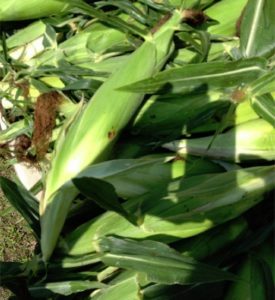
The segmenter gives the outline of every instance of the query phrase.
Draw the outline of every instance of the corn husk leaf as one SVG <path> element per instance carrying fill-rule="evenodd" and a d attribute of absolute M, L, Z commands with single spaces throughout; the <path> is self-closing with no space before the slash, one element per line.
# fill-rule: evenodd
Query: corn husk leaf
<path fill-rule="evenodd" d="M 251 104 L 256 113 L 266 121 L 270 123 L 274 128 L 275 124 L 275 116 L 274 112 L 275 102 L 274 98 L 269 94 L 264 94 L 266 95 L 257 96 L 252 98 L 251 100 Z"/>
<path fill-rule="evenodd" d="M 72 180 L 74 184 L 80 192 L 82 194 L 89 199 L 93 200 L 99 206 L 106 210 L 114 211 L 121 215 L 127 219 L 131 222 L 135 222 L 133 217 L 126 211 L 120 203 L 114 187 L 109 183 L 105 181 L 98 179 L 90 177 L 83 177 L 81 178 L 76 178 Z"/>
<path fill-rule="evenodd" d="M 190 64 L 183 67 L 163 71 L 151 78 L 120 87 L 120 90 L 125 90 L 135 92 L 160 93 L 167 91 L 174 93 L 188 92 L 200 87 L 204 87 L 206 86 L 216 88 L 225 88 L 237 86 L 241 86 L 254 80 L 265 73 L 265 60 L 260 58 L 253 59 L 243 60 L 231 62 L 212 62 L 197 64 Z"/>
<path fill-rule="evenodd" d="M 275 91 L 275 69 L 273 69 L 261 77 L 257 79 L 249 85 L 249 92 L 254 96 L 260 96 L 264 94 L 271 93 Z"/>
<path fill-rule="evenodd" d="M 245 8 L 243 17 L 241 25 L 240 44 L 240 48 L 241 52 L 244 57 L 267 56 L 272 56 L 275 52 L 275 23 L 274 19 L 275 9 L 275 2 L 272 0 L 252 0 L 247 3 Z"/>
<path fill-rule="evenodd" d="M 207 257 L 216 253 L 225 247 L 229 245 L 239 239 L 244 233 L 247 229 L 248 225 L 245 219 L 241 217 L 226 223 L 208 231 L 195 237 L 184 240 L 177 242 L 174 246 L 176 250 L 184 255 L 189 256 L 199 261 L 203 260 Z"/>
<path fill-rule="evenodd" d="M 154 284 L 147 287 L 142 291 L 144 296 L 143 300 L 170 300 L 181 299 L 204 300 L 208 299 L 215 300 L 220 300 L 224 295 L 225 282 L 217 282 L 213 283 L 194 285 L 189 286 L 175 285 Z"/>
<path fill-rule="evenodd" d="M 226 99 L 224 93 L 214 92 L 209 91 L 208 93 L 179 95 L 164 95 L 158 96 L 154 95 L 149 98 L 143 106 L 136 117 L 131 127 L 131 133 L 136 134 L 158 137 L 169 136 L 169 139 L 179 137 L 184 134 L 196 131 L 196 127 L 201 127 L 205 124 L 212 124 L 218 116 L 224 113 L 228 107 L 229 103 Z"/>
<path fill-rule="evenodd" d="M 27 125 L 26 124 L 24 120 L 20 120 L 9 125 L 7 129 L 3 130 L 1 128 L 0 135 L 0 145 L 1 143 L 3 144 L 8 142 L 9 141 L 13 140 L 17 137 L 30 131 L 31 131 L 30 125 L 25 126 Z"/>
<path fill-rule="evenodd" d="M 84 281 L 77 280 L 72 281 L 50 282 L 44 284 L 40 284 L 35 286 L 31 286 L 29 287 L 29 291 L 32 296 L 32 297 L 45 298 L 51 297 L 57 294 L 58 295 L 63 295 L 68 296 L 77 293 L 98 288 L 101 288 L 106 286 L 105 284 L 94 281 L 82 280 Z"/>
<path fill-rule="evenodd" d="M 88 15 L 101 21 L 111 26 L 112 27 L 116 28 L 123 32 L 137 35 L 143 37 L 145 36 L 147 32 L 143 29 L 139 27 L 134 24 L 130 24 L 125 21 L 121 18 L 111 14 L 107 14 L 102 11 L 101 10 L 90 5 L 89 5 L 83 1 L 75 0 L 70 0 L 70 5 L 73 6 L 75 11 L 80 12 L 83 14 Z"/>
<path fill-rule="evenodd" d="M 99 63 L 109 58 L 133 49 L 126 37 L 126 35 L 118 30 L 97 22 L 58 45 L 58 48 L 48 50 L 41 55 L 30 62 L 30 64 L 36 66 L 61 64 L 59 62 L 65 60 L 70 63 L 78 65 L 82 64 Z"/>
<path fill-rule="evenodd" d="M 49 265 L 48 268 L 49 268 L 49 272 L 51 271 L 56 272 L 56 270 L 58 270 L 63 269 L 61 270 L 77 268 L 81 267 L 98 263 L 100 260 L 98 254 L 93 253 L 93 254 L 77 256 L 69 257 L 71 256 L 64 256 L 58 257 L 60 256 L 55 257 L 51 260 Z M 96 271 L 93 275 L 97 275 Z"/>
<path fill-rule="evenodd" d="M 233 283 L 228 292 L 225 298 L 227 300 L 231 300 L 235 299 L 239 297 L 243 299 L 256 300 L 270 300 L 274 299 L 274 287 L 271 270 L 267 263 L 262 259 L 254 255 L 249 255 L 248 257 L 241 267 L 238 274 L 243 280 L 238 282 Z"/>
<path fill-rule="evenodd" d="M 117 87 L 129 83 L 148 77 L 155 73 L 164 63 L 167 59 L 170 51 L 173 34 L 182 17 L 180 11 L 175 11 L 173 16 L 164 24 L 154 36 L 149 39 L 132 54 L 121 68 L 114 73 L 96 92 L 86 108 L 76 119 L 71 125 L 68 131 L 63 133 L 60 137 L 52 163 L 51 169 L 47 177 L 45 196 L 40 205 L 41 225 L 42 231 L 41 240 L 43 256 L 47 260 L 51 254 L 57 241 L 60 232 L 65 220 L 71 202 L 76 194 L 76 191 L 69 196 L 65 191 L 68 198 L 59 197 L 57 194 L 61 186 L 76 175 L 91 163 L 102 161 L 108 155 L 114 144 L 120 132 L 126 125 L 133 115 L 143 99 L 143 94 L 138 94 L 129 92 L 117 91 Z M 110 94 L 115 102 L 110 104 Z M 135 73 L 131 72 L 135 67 Z M 94 148 L 91 153 L 90 147 Z M 133 76 L 129 76 L 130 72 Z"/>
<path fill-rule="evenodd" d="M 153 241 L 137 241 L 125 239 L 120 239 L 112 237 L 101 238 L 98 242 L 95 242 L 97 250 L 102 254 L 101 259 L 106 265 L 114 266 L 127 269 L 134 270 L 138 272 L 145 273 L 148 281 L 159 283 L 172 284 L 187 284 L 194 283 L 211 282 L 227 280 L 236 280 L 236 277 L 232 274 L 228 273 L 217 268 L 202 264 L 197 262 L 191 258 L 182 255 L 165 244 Z"/>
<path fill-rule="evenodd" d="M 274 144 L 275 132 L 273 126 L 261 119 L 257 119 L 243 123 L 235 127 L 224 133 L 220 134 L 213 140 L 213 137 L 205 137 L 193 139 L 188 139 L 171 142 L 163 145 L 164 148 L 174 151 L 183 156 L 188 155 L 196 155 L 238 162 L 241 161 L 257 160 L 261 159 L 268 160 L 274 160 L 275 156 L 275 142 Z M 211 147 L 209 148 L 210 143 Z"/>
<path fill-rule="evenodd" d="M 15 33 L 8 38 L 6 40 L 6 46 L 8 50 L 22 46 L 24 46 L 34 40 L 38 38 L 45 33 L 46 27 L 47 27 L 46 23 L 40 20 L 39 20 L 20 30 Z M 0 49 L 3 50 L 1 45 L 0 44 Z"/>
<path fill-rule="evenodd" d="M 241 14 L 241 12 L 248 0 L 224 0 L 216 3 L 205 10 L 206 15 L 218 22 L 218 24 L 214 24 L 208 28 L 208 32 L 214 35 L 229 36 L 236 36 L 236 24 Z"/>
<path fill-rule="evenodd" d="M 226 173 L 208 176 L 209 174 L 195 176 L 177 181 L 157 187 L 149 193 L 126 202 L 124 207 L 133 213 L 137 213 L 139 217 L 139 226 L 134 226 L 124 218 L 114 213 L 110 212 L 104 214 L 97 218 L 82 225 L 68 235 L 60 246 L 60 250 L 71 255 L 78 255 L 93 252 L 94 248 L 91 242 L 95 239 L 102 236 L 114 234 L 122 237 L 135 238 L 142 238 L 161 239 L 162 242 L 172 241 L 196 235 L 224 222 L 235 218 L 262 200 L 262 195 L 273 188 L 274 176 L 274 171 L 272 166 L 270 167 L 259 167 L 230 171 Z"/>
<path fill-rule="evenodd" d="M 214 173 L 224 171 L 218 165 L 209 161 L 196 159 L 190 157 L 186 160 L 177 160 L 174 156 L 159 155 L 154 155 L 146 156 L 136 159 L 120 159 L 112 160 L 92 165 L 87 168 L 77 176 L 78 180 L 84 177 L 92 177 L 102 179 L 108 182 L 114 186 L 117 194 L 121 197 L 127 199 L 140 196 L 147 193 L 159 184 L 164 184 L 183 176 L 188 177 L 204 173 L 206 169 L 209 173 Z"/>
<path fill-rule="evenodd" d="M 51 15 L 60 14 L 67 12 L 70 8 L 70 4 L 64 1 L 54 0 L 49 0 L 45 2 L 41 5 L 41 1 L 37 0 L 27 0 L 29 1 L 14 0 L 8 1 L 4 0 L 0 0 L 0 22 L 7 21 L 16 21 L 21 20 L 34 19 L 44 17 Z"/>
<path fill-rule="evenodd" d="M 87 299 L 95 300 L 130 300 L 128 299 L 135 300 L 140 300 L 142 299 L 140 293 L 139 285 L 137 280 L 136 275 L 130 277 L 113 284 L 103 289 L 96 291 L 90 295 L 90 297 L 86 299 L 89 300 Z"/>

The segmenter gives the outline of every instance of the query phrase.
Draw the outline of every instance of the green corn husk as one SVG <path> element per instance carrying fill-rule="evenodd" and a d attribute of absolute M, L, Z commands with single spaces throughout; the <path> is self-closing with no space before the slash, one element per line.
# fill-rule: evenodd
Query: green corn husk
<path fill-rule="evenodd" d="M 17 21 L 21 20 L 34 19 L 44 17 L 51 15 L 60 14 L 67 12 L 70 8 L 70 4 L 66 3 L 65 1 L 55 0 L 49 0 L 41 2 L 40 0 L 23 0 L 25 1 L 18 0 L 14 0 L 8 1 L 4 0 L 0 0 L 0 22 L 7 21 Z"/>
<path fill-rule="evenodd" d="M 15 139 L 17 137 L 23 134 L 27 134 L 26 133 L 31 130 L 30 125 L 28 125 L 23 121 L 25 120 L 20 120 L 18 121 L 13 123 L 6 129 L 5 130 L 1 129 L 0 132 L 0 144 L 3 144 Z"/>
<path fill-rule="evenodd" d="M 133 46 L 129 42 L 126 37 L 125 33 L 98 22 L 91 24 L 91 25 L 81 32 L 68 39 L 59 45 L 57 49 L 51 49 L 31 61 L 30 64 L 35 66 L 48 65 L 57 65 L 59 61 L 64 60 L 74 64 L 95 69 L 89 64 L 94 63 L 99 63 L 110 57 L 118 55 L 126 51 L 133 50 Z"/>
<path fill-rule="evenodd" d="M 68 191 L 67 198 L 59 199 L 55 198 L 55 194 L 62 185 L 75 176 L 82 170 L 90 164 L 98 162 L 107 157 L 118 135 L 128 122 L 140 104 L 144 95 L 130 92 L 118 91 L 119 87 L 153 75 L 157 71 L 161 68 L 170 53 L 172 36 L 182 18 L 182 12 L 176 10 L 170 19 L 152 36 L 148 36 L 146 40 L 127 60 L 96 92 L 86 108 L 76 118 L 67 131 L 65 135 L 59 137 L 59 141 L 56 147 L 56 152 L 52 160 L 52 165 L 47 177 L 45 195 L 40 204 L 41 226 L 42 230 L 41 239 L 41 244 L 44 261 L 49 258 L 53 250 L 64 222 L 72 199 L 76 192 Z"/>
<path fill-rule="evenodd" d="M 224 123 L 225 128 L 229 128 L 249 121 L 256 120 L 259 118 L 259 115 L 255 112 L 251 106 L 251 104 L 249 100 L 239 103 L 234 112 L 227 120 L 225 124 Z M 204 124 L 194 128 L 191 128 L 190 131 L 192 133 L 199 133 L 215 131 L 219 130 L 221 127 L 221 121 L 215 120 L 215 118 L 212 121 L 212 119 Z M 224 111 L 223 117 L 225 117 L 225 113 Z M 231 108 L 227 108 L 227 112 L 229 109 Z M 206 113 L 208 112 L 207 110 Z M 215 113 L 214 116 L 215 117 Z"/>
<path fill-rule="evenodd" d="M 208 28 L 208 32 L 214 35 L 229 36 L 235 36 L 237 31 L 236 25 L 239 17 L 241 16 L 241 13 L 245 6 L 248 0 L 223 0 L 211 6 L 205 10 L 205 14 L 219 23 L 214 25 Z"/>
<path fill-rule="evenodd" d="M 126 277 L 126 276 L 122 279 L 111 283 L 108 287 L 103 289 L 94 291 L 87 300 L 91 299 L 92 300 L 110 300 L 108 299 L 117 300 L 141 300 L 141 297 L 139 287 L 138 275 L 134 274 Z"/>
<path fill-rule="evenodd" d="M 239 239 L 244 233 L 248 227 L 247 221 L 241 217 L 234 220 L 226 223 L 195 237 L 191 238 L 187 240 L 180 241 L 174 245 L 175 249 L 184 255 L 190 256 L 199 261 L 203 260 L 207 257 L 216 253 L 233 242 Z"/>
<path fill-rule="evenodd" d="M 115 235 L 123 237 L 140 239 L 147 238 L 168 242 L 176 241 L 182 238 L 194 236 L 224 222 L 235 218 L 262 200 L 262 195 L 274 187 L 274 166 L 256 167 L 245 169 L 235 170 L 220 174 L 212 175 L 207 174 L 195 176 L 181 180 L 174 181 L 167 185 L 157 186 L 152 192 L 128 201 L 124 205 L 125 209 L 131 212 L 139 214 L 140 226 L 135 226 L 119 215 L 112 212 L 108 212 L 80 226 L 66 237 L 59 246 L 59 251 L 71 255 L 78 255 L 87 254 L 94 251 L 92 241 L 102 236 L 111 235 Z M 127 184 L 127 178 L 124 183 Z"/>
<path fill-rule="evenodd" d="M 217 120 L 217 116 L 225 115 L 231 102 L 230 99 L 230 93 L 227 97 L 224 92 L 212 91 L 210 90 L 208 93 L 198 94 L 174 95 L 152 96 L 148 99 L 139 112 L 133 123 L 131 130 L 134 134 L 153 136 L 161 136 L 165 135 L 174 136 L 179 136 L 187 133 L 212 131 L 219 128 L 221 126 L 219 121 Z M 234 114 L 226 126 L 236 125 L 251 120 L 259 118 L 248 101 L 244 101 L 237 106 Z"/>
<path fill-rule="evenodd" d="M 148 99 L 139 112 L 133 123 L 131 130 L 134 134 L 138 134 L 152 136 L 161 136 L 165 135 L 174 136 L 180 136 L 195 129 L 197 125 L 201 125 L 209 120 L 212 115 L 220 109 L 224 109 L 228 106 L 228 102 L 224 101 L 219 101 L 223 95 L 223 94 L 219 92 L 211 91 L 207 94 L 198 94 L 174 95 L 152 96 Z M 207 114 L 203 114 L 203 112 L 207 112 Z"/>
<path fill-rule="evenodd" d="M 262 159 L 267 160 L 275 160 L 275 130 L 271 124 L 261 119 L 256 119 L 239 125 L 225 133 L 219 135 L 213 140 L 213 136 L 200 138 L 174 141 L 163 145 L 164 148 L 176 151 L 180 156 L 192 155 L 196 155 L 210 157 L 216 159 L 220 159 L 238 162 L 243 161 L 250 161 Z"/>
<path fill-rule="evenodd" d="M 87 168 L 76 177 L 78 178 L 91 177 L 105 180 L 106 181 L 114 186 L 117 194 L 124 199 L 130 199 L 148 193 L 158 185 L 167 184 L 173 180 L 183 177 L 188 177 L 203 174 L 207 170 L 208 174 L 221 172 L 225 171 L 220 166 L 210 161 L 190 157 L 185 160 L 178 159 L 161 154 L 161 155 L 155 154 L 157 155 L 150 155 L 135 159 L 120 159 L 112 160 L 92 165 Z"/>
<path fill-rule="evenodd" d="M 272 273 L 274 273 L 274 257 L 272 254 L 272 248 L 268 249 L 263 249 L 269 246 L 266 243 L 261 246 L 260 253 L 256 250 L 249 254 L 245 261 L 242 264 L 238 274 L 243 280 L 238 281 L 233 283 L 229 288 L 228 292 L 225 297 L 226 300 L 246 299 L 251 300 L 273 300 L 275 295 L 274 292 L 274 286 L 275 282 Z"/>

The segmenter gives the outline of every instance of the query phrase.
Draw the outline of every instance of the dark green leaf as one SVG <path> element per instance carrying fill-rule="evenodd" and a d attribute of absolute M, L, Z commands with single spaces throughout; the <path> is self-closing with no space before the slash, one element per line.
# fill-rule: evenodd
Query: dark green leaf
<path fill-rule="evenodd" d="M 247 228 L 247 223 L 245 219 L 241 218 L 238 218 L 226 223 L 216 227 L 203 233 L 199 235 L 188 239 L 184 239 L 175 244 L 174 247 L 181 253 L 189 256 L 197 260 L 201 260 L 207 257 L 216 253 L 225 247 L 229 245 L 240 238 L 244 233 Z"/>
<path fill-rule="evenodd" d="M 262 259 L 254 255 L 250 254 L 244 262 L 241 267 L 238 274 L 241 279 L 244 279 L 237 282 L 233 282 L 225 298 L 227 300 L 243 299 L 260 300 L 274 300 L 274 287 L 271 270 L 266 262 Z"/>
<path fill-rule="evenodd" d="M 24 187 L 20 186 L 8 179 L 4 177 L 0 177 L 0 185 L 5 195 L 10 202 L 19 212 L 25 219 L 37 237 L 41 236 L 40 235 L 39 214 L 39 205 L 37 201 Z"/>
<path fill-rule="evenodd" d="M 270 56 L 274 54 L 275 48 L 275 0 L 250 0 L 247 4 L 244 13 L 241 25 L 240 44 L 240 49 L 244 57 L 266 56 Z"/>
<path fill-rule="evenodd" d="M 120 30 L 123 32 L 129 33 L 141 36 L 141 37 L 145 36 L 146 32 L 138 27 L 132 24 L 129 24 L 121 19 L 115 16 L 109 15 L 100 10 L 95 8 L 90 5 L 89 5 L 83 1 L 73 0 L 71 0 L 70 3 L 75 6 L 75 10 L 79 11 L 84 14 L 97 18 L 107 24 Z"/>
<path fill-rule="evenodd" d="M 137 241 L 125 239 L 120 239 L 112 237 L 106 237 L 96 242 L 98 250 L 102 253 L 102 260 L 105 264 L 132 270 L 143 273 L 146 273 L 148 280 L 152 282 L 170 284 L 185 284 L 220 281 L 227 280 L 234 280 L 238 279 L 234 275 L 214 267 L 206 265 L 198 262 L 189 257 L 183 256 L 165 244 L 158 242 L 148 240 L 146 241 Z"/>
<path fill-rule="evenodd" d="M 99 87 L 102 83 L 101 81 L 94 79 L 80 79 L 75 81 L 74 81 L 66 85 L 62 90 L 66 91 L 71 90 L 88 90 L 92 92 L 95 92 Z"/>
<path fill-rule="evenodd" d="M 210 47 L 210 34 L 205 31 L 201 31 L 197 30 L 199 31 L 189 32 L 182 32 L 178 34 L 178 37 L 189 44 L 198 54 L 200 54 L 200 62 L 204 61 L 208 54 Z"/>
<path fill-rule="evenodd" d="M 98 3 L 98 7 L 110 6 L 111 5 L 117 7 L 133 18 L 139 22 L 143 24 L 148 24 L 152 25 L 152 23 L 144 13 L 135 5 L 132 2 L 128 1 L 122 1 L 124 0 L 116 1 L 109 0 L 107 1 L 99 1 Z"/>
<path fill-rule="evenodd" d="M 237 86 L 241 86 L 256 79 L 260 75 L 265 72 L 266 61 L 264 59 L 256 58 L 254 59 L 241 60 L 233 62 L 212 62 L 197 64 L 192 64 L 179 68 L 175 68 L 163 71 L 153 77 L 119 88 L 118 89 L 136 92 L 156 93 L 164 91 L 169 91 L 174 93 L 178 93 L 195 89 L 205 85 L 216 88 L 223 88 Z"/>
<path fill-rule="evenodd" d="M 275 228 L 275 222 L 273 222 L 266 225 L 260 227 L 249 233 L 245 236 L 231 249 L 226 253 L 225 258 L 232 257 L 245 253 L 249 251 L 253 248 L 258 246 L 264 243 L 267 238 L 271 235 Z"/>
<path fill-rule="evenodd" d="M 146 287 L 143 291 L 144 296 L 143 300 L 175 300 L 179 299 L 198 300 L 219 300 L 223 299 L 225 282 L 215 282 L 217 283 L 201 284 L 196 284 L 191 286 L 173 285 L 156 284 Z"/>
<path fill-rule="evenodd" d="M 74 184 L 81 193 L 89 199 L 93 200 L 96 203 L 101 207 L 106 210 L 114 211 L 123 216 L 130 221 L 133 222 L 133 219 L 120 203 L 114 187 L 113 185 L 103 180 L 90 177 L 84 177 L 80 178 L 76 178 L 72 180 Z"/>
<path fill-rule="evenodd" d="M 2 283 L 3 285 L 6 281 L 15 280 L 17 279 L 15 278 L 26 277 L 27 275 L 27 270 L 26 265 L 25 263 L 17 262 L 0 262 L 1 285 Z"/>

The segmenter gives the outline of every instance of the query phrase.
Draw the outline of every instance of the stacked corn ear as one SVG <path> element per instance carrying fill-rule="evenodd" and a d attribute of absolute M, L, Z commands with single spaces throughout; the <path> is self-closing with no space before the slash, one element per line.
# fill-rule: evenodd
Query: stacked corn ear
<path fill-rule="evenodd" d="M 176 10 L 170 19 L 152 36 L 149 35 L 144 42 L 97 91 L 89 103 L 60 138 L 56 147 L 56 151 L 51 163 L 51 171 L 48 173 L 45 194 L 40 206 L 42 237 L 41 245 L 44 259 L 47 260 L 51 254 L 57 241 L 60 232 L 64 223 L 70 203 L 69 195 L 62 199 L 58 199 L 58 189 L 90 164 L 106 159 L 120 132 L 124 128 L 139 106 L 143 98 L 143 94 L 127 92 L 118 90 L 119 87 L 155 74 L 162 66 L 170 53 L 172 36 L 182 18 L 182 12 Z M 108 100 L 111 94 L 113 101 Z M 53 212 L 56 217 L 57 218 L 53 218 Z M 72 191 L 69 193 L 73 195 Z"/>
<path fill-rule="evenodd" d="M 71 8 L 69 4 L 63 1 L 54 0 L 50 0 L 46 2 L 41 5 L 41 2 L 36 0 L 26 1 L 22 2 L 17 0 L 6 2 L 8 1 L 2 0 L 0 3 L 0 22 L 7 21 L 17 21 L 22 20 L 35 19 L 51 15 L 62 14 L 66 13 Z"/>
<path fill-rule="evenodd" d="M 133 214 L 137 214 L 139 226 L 136 226 L 121 216 L 116 213 L 108 212 L 101 216 L 82 225 L 69 235 L 62 243 L 63 250 L 70 255 L 74 255 L 87 254 L 95 251 L 92 241 L 99 237 L 113 234 L 124 237 L 159 239 L 169 242 L 196 235 L 228 220 L 230 220 L 238 216 L 261 201 L 263 193 L 270 190 L 274 187 L 274 172 L 273 167 L 255 167 L 242 170 L 236 170 L 225 173 L 213 175 L 209 179 L 209 174 L 198 175 L 164 184 L 150 192 L 127 201 L 124 208 Z"/>
<path fill-rule="evenodd" d="M 2 285 L 9 288 L 21 299 L 73 299 L 118 300 L 231 299 L 274 299 L 274 246 L 272 242 L 274 230 L 273 207 L 275 174 L 274 99 L 275 93 L 274 52 L 274 0 L 231 1 L 227 0 L 109 1 L 49 1 L 37 12 L 31 6 L 37 5 L 36 0 L 3 2 L 0 11 L 0 22 L 39 19 L 25 23 L 4 23 L 0 55 L 0 86 L 1 108 L 7 129 L 0 132 L 0 143 L 4 144 L 23 136 L 33 137 L 35 106 L 45 96 L 57 92 L 61 100 L 58 106 L 46 159 L 38 162 L 43 172 L 42 180 L 30 190 L 1 176 L 0 185 L 7 198 L 27 221 L 39 245 L 32 260 L 25 262 L 0 262 Z M 33 194 L 42 190 L 43 198 L 39 203 Z M 19 9 L 11 11 L 11 5 Z"/>
<path fill-rule="evenodd" d="M 261 119 L 255 119 L 238 125 L 229 131 L 219 135 L 213 141 L 213 136 L 193 139 L 187 139 L 178 141 L 174 141 L 164 145 L 164 147 L 177 152 L 180 155 L 185 155 L 187 154 L 196 155 L 238 162 L 246 160 L 256 160 L 263 159 L 271 161 L 275 159 L 275 129 L 271 124 Z"/>

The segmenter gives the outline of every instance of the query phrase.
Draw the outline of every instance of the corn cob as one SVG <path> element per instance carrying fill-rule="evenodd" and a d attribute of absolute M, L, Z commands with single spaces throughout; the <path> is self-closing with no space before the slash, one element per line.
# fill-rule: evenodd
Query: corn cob
<path fill-rule="evenodd" d="M 141 103 L 144 95 L 129 92 L 117 91 L 119 87 L 147 77 L 152 75 L 159 70 L 166 60 L 171 48 L 171 40 L 174 32 L 181 21 L 183 14 L 179 11 L 175 11 L 170 19 L 152 36 L 148 36 L 144 44 L 133 53 L 127 60 L 97 91 L 83 112 L 76 119 L 70 127 L 66 135 L 61 137 L 56 147 L 56 152 L 53 158 L 51 169 L 47 177 L 45 195 L 40 207 L 42 235 L 41 236 L 41 244 L 44 261 L 49 258 L 53 250 L 67 214 L 69 206 L 75 192 L 66 193 L 67 198 L 54 199 L 55 194 L 62 185 L 75 176 L 82 170 L 90 164 L 106 158 L 116 139 L 120 132 L 127 123 Z"/>
<path fill-rule="evenodd" d="M 70 255 L 75 255 L 86 254 L 94 251 L 94 247 L 92 241 L 102 236 L 115 234 L 122 237 L 159 239 L 163 242 L 170 242 L 196 235 L 228 220 L 235 218 L 262 200 L 262 195 L 273 188 L 274 184 L 274 169 L 272 165 L 268 167 L 259 167 L 230 171 L 226 173 L 208 176 L 209 174 L 195 176 L 178 181 L 171 182 L 168 186 L 165 184 L 163 194 L 160 186 L 150 193 L 140 197 L 134 198 L 125 204 L 125 209 L 134 213 L 138 212 L 142 221 L 140 226 L 135 226 L 116 213 L 108 212 L 91 221 L 85 223 L 67 236 L 60 246 L 60 251 Z"/>
<path fill-rule="evenodd" d="M 8 1 L 4 0 L 0 0 L 0 22 L 7 21 L 14 21 L 30 19 L 34 19 L 47 16 L 56 14 L 60 14 L 66 12 L 70 9 L 70 5 L 64 1 L 54 0 L 49 0 L 42 2 L 39 0 L 27 0 L 23 1 L 19 0 L 14 0 Z"/>
<path fill-rule="evenodd" d="M 257 160 L 261 159 L 268 160 L 275 160 L 275 145 L 274 141 L 275 135 L 275 130 L 271 124 L 261 119 L 256 119 L 241 124 L 225 133 L 218 135 L 214 140 L 213 136 L 186 140 L 188 139 L 171 142 L 162 146 L 173 151 L 177 151 L 178 154 L 183 156 L 190 155 L 196 155 L 209 157 L 217 159 L 223 159 L 237 162 L 249 160 Z M 212 145 L 210 147 L 211 141 L 213 141 Z"/>

